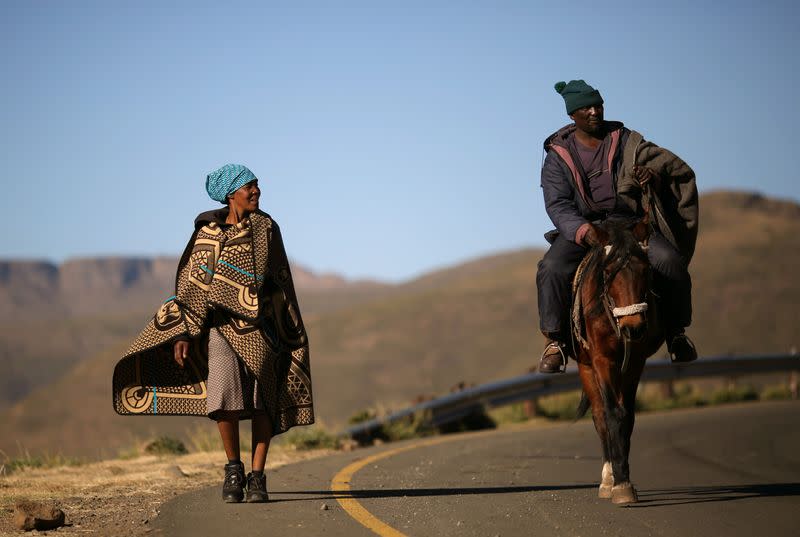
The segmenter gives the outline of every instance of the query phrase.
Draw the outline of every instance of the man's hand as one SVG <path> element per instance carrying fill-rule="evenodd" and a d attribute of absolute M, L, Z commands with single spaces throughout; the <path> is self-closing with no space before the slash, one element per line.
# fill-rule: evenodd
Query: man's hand
<path fill-rule="evenodd" d="M 600 244 L 600 241 L 596 231 L 595 227 L 590 225 L 583 236 L 582 241 L 584 245 L 591 248 L 596 246 Z"/>
<path fill-rule="evenodd" d="M 177 364 L 182 368 L 184 367 L 184 360 L 188 357 L 189 345 L 189 341 L 183 340 L 177 340 L 174 345 L 174 358 Z"/>
<path fill-rule="evenodd" d="M 634 166 L 633 170 L 634 176 L 639 183 L 641 187 L 643 187 L 648 184 L 655 190 L 659 190 L 660 186 L 660 179 L 658 174 L 650 168 L 642 166 Z"/>

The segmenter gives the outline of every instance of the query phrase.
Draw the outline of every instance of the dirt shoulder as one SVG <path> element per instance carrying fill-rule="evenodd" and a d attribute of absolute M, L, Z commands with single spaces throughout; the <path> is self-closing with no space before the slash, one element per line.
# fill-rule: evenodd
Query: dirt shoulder
<path fill-rule="evenodd" d="M 160 504 L 185 491 L 222 483 L 222 466 L 227 461 L 222 451 L 175 456 L 144 456 L 128 460 L 111 460 L 82 465 L 43 469 L 25 469 L 0 477 L 0 535 L 20 535 L 25 533 L 14 527 L 12 523 L 14 504 L 22 500 L 53 501 L 65 512 L 67 525 L 56 530 L 59 535 L 126 535 L 135 537 L 150 533 L 149 523 L 158 515 Z M 270 450 L 267 471 L 292 463 L 329 454 L 330 450 L 297 451 L 292 448 L 278 445 Z"/>

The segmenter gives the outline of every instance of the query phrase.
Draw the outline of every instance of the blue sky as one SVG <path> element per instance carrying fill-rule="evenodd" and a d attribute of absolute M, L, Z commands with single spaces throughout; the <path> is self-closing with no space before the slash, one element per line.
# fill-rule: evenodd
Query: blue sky
<path fill-rule="evenodd" d="M 54 260 L 95 255 L 177 255 L 186 243 L 195 214 L 217 205 L 204 194 L 205 174 L 227 162 L 245 163 L 261 179 L 263 208 L 280 222 L 290 257 L 315 270 L 397 281 L 486 253 L 545 244 L 541 235 L 551 227 L 543 208 L 539 179 L 543 138 L 569 121 L 553 83 L 581 77 L 602 91 L 607 118 L 621 121 L 684 158 L 696 171 L 701 192 L 724 188 L 756 190 L 772 196 L 800 200 L 792 140 L 800 117 L 793 95 L 800 85 L 800 9 L 789 2 L 433 2 L 4 2 L 0 5 L 0 158 L 3 164 L 3 209 L 18 231 L 0 247 L 1 258 L 37 258 Z"/>

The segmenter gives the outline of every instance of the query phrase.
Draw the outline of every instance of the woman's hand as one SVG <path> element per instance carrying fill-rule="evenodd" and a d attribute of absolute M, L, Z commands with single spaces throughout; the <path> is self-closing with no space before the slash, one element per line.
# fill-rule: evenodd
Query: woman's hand
<path fill-rule="evenodd" d="M 174 345 L 174 359 L 178 365 L 182 368 L 184 367 L 184 360 L 188 357 L 189 345 L 189 341 L 185 340 L 177 340 Z"/>

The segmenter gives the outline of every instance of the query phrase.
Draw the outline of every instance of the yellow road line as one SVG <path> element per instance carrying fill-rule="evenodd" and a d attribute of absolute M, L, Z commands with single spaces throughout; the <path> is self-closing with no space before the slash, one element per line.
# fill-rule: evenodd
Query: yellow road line
<path fill-rule="evenodd" d="M 435 438 L 431 440 L 419 442 L 382 452 L 354 462 L 345 467 L 334 476 L 331 482 L 331 491 L 341 493 L 351 492 L 350 482 L 354 474 L 362 468 L 379 460 L 421 447 L 425 447 L 459 439 L 463 435 L 452 435 Z M 356 499 L 351 496 L 340 495 L 336 500 L 353 519 L 382 537 L 406 537 L 404 534 L 380 520 L 364 508 Z"/>

